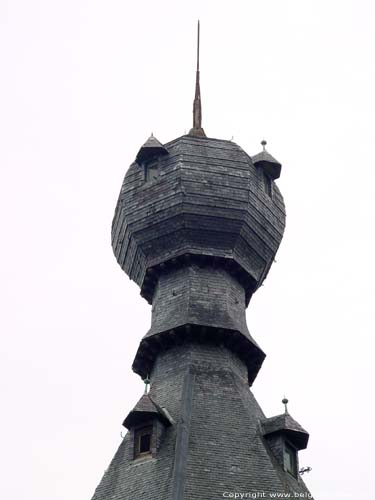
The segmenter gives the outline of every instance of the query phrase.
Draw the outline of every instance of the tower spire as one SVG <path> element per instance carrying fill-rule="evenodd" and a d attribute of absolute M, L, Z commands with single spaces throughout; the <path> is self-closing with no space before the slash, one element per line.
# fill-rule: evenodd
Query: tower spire
<path fill-rule="evenodd" d="M 197 28 L 197 56 L 196 75 L 195 96 L 193 106 L 193 127 L 188 134 L 199 137 L 206 137 L 205 133 L 202 127 L 202 111 L 201 106 L 200 83 L 200 70 L 199 66 L 200 52 L 200 22 L 198 19 Z"/>

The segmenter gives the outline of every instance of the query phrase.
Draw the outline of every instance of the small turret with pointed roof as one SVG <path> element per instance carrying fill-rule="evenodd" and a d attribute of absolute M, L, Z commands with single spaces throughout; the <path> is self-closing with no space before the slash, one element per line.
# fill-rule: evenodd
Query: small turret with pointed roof
<path fill-rule="evenodd" d="M 141 165 L 144 161 L 167 154 L 168 154 L 168 150 L 154 137 L 152 132 L 152 134 L 143 145 L 138 152 L 136 158 L 136 162 Z"/>
<path fill-rule="evenodd" d="M 308 432 L 303 429 L 301 425 L 290 416 L 287 407 L 288 400 L 284 397 L 282 401 L 285 407 L 284 413 L 270 418 L 265 419 L 262 421 L 263 435 L 267 437 L 278 435 L 290 440 L 297 450 L 301 450 L 307 447 L 309 436 Z"/>
<path fill-rule="evenodd" d="M 259 153 L 251 158 L 255 166 L 263 169 L 266 174 L 272 179 L 274 180 L 280 177 L 281 171 L 281 165 L 266 149 L 267 141 L 263 140 L 262 139 L 261 144 L 263 146 L 263 150 Z"/>

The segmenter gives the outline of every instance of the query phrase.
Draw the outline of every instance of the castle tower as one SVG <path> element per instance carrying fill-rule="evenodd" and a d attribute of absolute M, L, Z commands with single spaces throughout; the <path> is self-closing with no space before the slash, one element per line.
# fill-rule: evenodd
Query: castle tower
<path fill-rule="evenodd" d="M 248 493 L 248 498 L 271 498 L 274 493 L 298 494 L 300 498 L 312 498 L 299 473 L 298 452 L 307 446 L 308 434 L 288 413 L 285 400 L 285 412 L 273 418 L 266 418 L 249 388 L 254 381 L 265 357 L 264 353 L 247 329 L 245 312 L 252 296 L 267 276 L 282 238 L 285 224 L 284 201 L 275 182 L 280 175 L 282 165 L 265 150 L 252 158 L 239 146 L 231 141 L 208 138 L 203 130 L 198 65 L 193 115 L 193 127 L 190 133 L 163 145 L 152 135 L 142 147 L 126 173 L 115 212 L 112 229 L 112 244 L 117 261 L 128 276 L 140 286 L 141 294 L 152 306 L 151 328 L 141 340 L 132 369 L 146 381 L 146 391 L 123 422 L 128 431 L 96 491 L 92 500 L 210 500 L 233 497 L 236 492 Z"/>

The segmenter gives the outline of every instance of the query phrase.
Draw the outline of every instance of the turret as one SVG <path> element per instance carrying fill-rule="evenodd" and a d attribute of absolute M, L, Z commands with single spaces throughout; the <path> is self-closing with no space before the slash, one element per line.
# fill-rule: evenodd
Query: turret
<path fill-rule="evenodd" d="M 285 225 L 285 209 L 283 199 L 276 182 L 281 172 L 281 164 L 265 150 L 266 142 L 262 141 L 263 151 L 252 158 L 235 142 L 207 137 L 202 125 L 199 65 L 199 29 L 198 25 L 198 51 L 192 128 L 188 134 L 163 144 L 152 135 L 139 150 L 125 175 L 112 224 L 112 245 L 117 261 L 126 274 L 139 285 L 142 295 L 152 307 L 151 327 L 141 341 L 133 363 L 133 370 L 143 378 L 146 385 L 145 392 L 122 423 L 128 431 L 92 500 L 141 498 L 145 500 L 185 500 L 229 498 L 237 491 L 279 497 L 312 498 L 302 480 L 298 468 L 298 452 L 307 446 L 308 434 L 287 412 L 285 399 L 285 414 L 267 419 L 249 390 L 266 356 L 249 331 L 246 322 L 246 311 L 252 296 L 266 279 L 282 239 Z"/>
<path fill-rule="evenodd" d="M 164 344 L 180 342 L 189 336 L 222 342 L 240 354 L 248 365 L 250 384 L 254 379 L 264 358 L 264 354 L 249 333 L 246 325 L 245 310 L 253 294 L 263 282 L 273 262 L 283 234 L 285 223 L 285 209 L 283 199 L 277 185 L 264 169 L 263 165 L 257 166 L 241 147 L 230 141 L 194 136 L 189 134 L 162 145 L 152 137 L 141 148 L 126 174 L 117 205 L 112 230 L 112 242 L 115 255 L 121 267 L 141 287 L 141 295 L 153 306 L 152 325 L 141 344 L 132 368 L 144 378 L 150 371 L 155 357 Z"/>

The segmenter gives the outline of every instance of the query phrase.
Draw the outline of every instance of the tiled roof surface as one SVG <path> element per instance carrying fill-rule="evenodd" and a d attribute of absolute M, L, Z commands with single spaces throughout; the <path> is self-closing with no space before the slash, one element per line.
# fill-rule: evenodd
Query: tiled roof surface
<path fill-rule="evenodd" d="M 288 413 L 285 413 L 280 415 L 266 419 L 262 421 L 263 434 L 266 435 L 272 434 L 278 432 L 283 432 L 287 435 L 294 441 L 297 448 L 302 449 L 306 448 L 309 437 L 309 435 L 307 431 L 303 429 L 301 425 L 291 417 Z"/>
<path fill-rule="evenodd" d="M 153 418 L 157 418 L 165 424 L 170 425 L 171 423 L 168 417 L 162 409 L 152 399 L 149 394 L 144 394 L 133 409 L 128 415 L 124 421 L 123 425 L 129 429 L 133 426 L 147 419 Z"/>
<path fill-rule="evenodd" d="M 247 385 L 245 365 L 228 350 L 217 346 L 190 344 L 171 349 L 159 356 L 151 377 L 151 397 L 168 410 L 176 423 L 165 429 L 161 437 L 155 457 L 141 460 L 133 460 L 131 432 L 127 433 L 92 500 L 217 500 L 223 497 L 223 492 L 254 492 L 299 494 L 299 498 L 307 498 L 308 491 L 301 477 L 295 478 L 285 471 L 275 458 L 262 433 L 261 422 L 266 418 Z"/>

